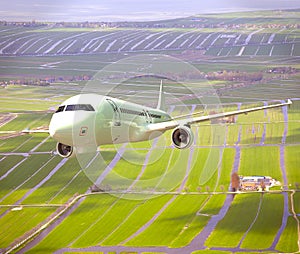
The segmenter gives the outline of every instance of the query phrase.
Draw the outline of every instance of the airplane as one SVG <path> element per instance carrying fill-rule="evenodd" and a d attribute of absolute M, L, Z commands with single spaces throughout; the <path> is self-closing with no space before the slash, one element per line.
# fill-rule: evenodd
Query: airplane
<path fill-rule="evenodd" d="M 45 132 L 49 133 L 51 137 L 57 141 L 56 152 L 62 157 L 67 158 L 75 155 L 74 151 L 83 151 L 86 149 L 94 149 L 102 145 L 145 141 L 156 138 L 168 130 L 173 130 L 171 137 L 173 145 L 179 149 L 184 149 L 188 148 L 193 144 L 194 136 L 191 129 L 191 125 L 202 122 L 242 114 L 247 114 L 251 112 L 290 105 L 292 102 L 289 98 L 286 102 L 252 108 L 208 115 L 197 116 L 197 113 L 175 117 L 171 117 L 166 111 L 164 91 L 162 82 L 161 82 L 157 108 L 153 108 L 144 106 L 108 96 L 93 94 L 82 94 L 73 96 L 66 100 L 61 104 L 53 115 L 49 125 L 49 130 L 24 130 L 23 133 Z"/>

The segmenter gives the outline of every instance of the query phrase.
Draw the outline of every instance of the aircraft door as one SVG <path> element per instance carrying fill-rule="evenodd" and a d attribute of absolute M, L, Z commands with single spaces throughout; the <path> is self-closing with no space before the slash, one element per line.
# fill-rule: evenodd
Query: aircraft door
<path fill-rule="evenodd" d="M 144 110 L 144 112 L 146 119 L 146 123 L 152 123 L 152 119 L 148 110 Z"/>
<path fill-rule="evenodd" d="M 114 114 L 113 112 L 113 125 L 116 126 L 121 126 L 121 115 L 120 110 L 116 103 L 112 100 L 111 99 L 107 99 L 107 100 L 111 106 L 113 110 Z"/>

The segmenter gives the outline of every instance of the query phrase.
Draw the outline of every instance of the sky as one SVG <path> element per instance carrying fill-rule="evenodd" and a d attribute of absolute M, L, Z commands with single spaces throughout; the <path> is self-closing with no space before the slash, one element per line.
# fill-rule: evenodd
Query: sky
<path fill-rule="evenodd" d="M 13 0 L 9 1 L 5 0 L 0 0 L 0 20 L 15 21 L 78 21 L 80 22 L 87 21 L 146 21 L 185 17 L 198 14 L 209 13 L 215 13 L 237 11 L 264 10 L 271 9 L 283 9 L 300 8 L 300 0 L 84 0 Z"/>

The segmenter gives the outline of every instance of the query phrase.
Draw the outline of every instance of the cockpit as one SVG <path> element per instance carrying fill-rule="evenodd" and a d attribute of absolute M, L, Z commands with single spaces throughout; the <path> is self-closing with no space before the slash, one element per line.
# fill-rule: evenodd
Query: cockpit
<path fill-rule="evenodd" d="M 93 106 L 89 104 L 72 104 L 68 105 L 65 105 L 59 106 L 55 113 L 57 113 L 67 111 L 95 111 L 95 110 Z"/>

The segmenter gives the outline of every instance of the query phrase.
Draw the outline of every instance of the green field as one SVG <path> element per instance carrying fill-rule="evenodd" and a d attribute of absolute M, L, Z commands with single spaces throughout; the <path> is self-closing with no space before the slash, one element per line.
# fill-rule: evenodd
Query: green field
<path fill-rule="evenodd" d="M 299 253 L 300 186 L 300 99 L 299 72 L 291 74 L 269 73 L 272 68 L 291 67 L 299 71 L 299 28 L 288 28 L 266 27 L 267 24 L 293 25 L 299 23 L 299 11 L 284 12 L 280 20 L 276 18 L 277 12 L 212 15 L 204 16 L 208 27 L 197 30 L 193 28 L 173 28 L 174 22 L 186 26 L 194 22 L 189 19 L 166 21 L 165 28 L 138 29 L 128 28 L 91 30 L 87 29 L 56 28 L 35 30 L 31 28 L 19 28 L 15 30 L 0 26 L 0 33 L 16 43 L 2 42 L 0 82 L 8 82 L 0 90 L 0 251 L 4 253 L 37 230 L 53 217 L 55 222 L 46 226 L 42 233 L 18 247 L 12 252 L 41 253 L 160 253 Z M 161 75 L 179 74 L 180 82 L 164 79 L 168 108 L 172 115 L 188 114 L 192 111 L 216 112 L 234 110 L 272 103 L 291 98 L 294 103 L 288 108 L 273 109 L 237 116 L 234 123 L 202 123 L 191 126 L 196 140 L 188 150 L 177 150 L 171 144 L 171 130 L 153 141 L 121 145 L 101 147 L 101 165 L 110 165 L 113 161 L 113 167 L 97 169 L 97 163 L 93 162 L 90 169 L 82 170 L 76 158 L 63 159 L 55 153 L 56 142 L 45 134 L 21 135 L 21 130 L 47 127 L 53 112 L 64 100 L 87 89 L 87 81 L 72 78 L 87 75 L 92 76 L 105 66 L 118 62 L 120 70 L 113 72 L 108 83 L 96 81 L 98 92 L 107 92 L 116 97 L 152 106 L 156 104 L 160 78 L 153 77 L 136 79 L 129 75 L 127 80 L 116 86 L 120 74 L 141 66 L 147 69 L 149 64 L 142 65 L 134 58 L 148 51 L 152 53 L 164 53 L 178 57 L 183 56 L 188 50 L 205 50 L 200 58 L 185 59 L 193 69 L 205 74 L 212 72 L 235 71 L 250 73 L 262 72 L 264 79 L 259 82 L 242 84 L 238 81 L 197 79 L 180 65 L 154 61 L 152 70 Z M 271 176 L 281 184 L 265 192 L 251 192 L 229 193 L 232 172 L 242 175 L 256 175 Z M 23 85 L 26 80 L 52 78 L 57 79 L 47 86 Z M 23 30 L 36 41 L 31 47 L 22 46 L 26 39 L 16 34 Z M 92 181 L 98 178 L 102 173 L 104 177 L 99 186 L 102 191 L 91 193 Z M 235 25 L 227 30 L 216 26 L 223 22 Z M 50 37 L 57 46 L 45 44 Z M 55 215 L 67 207 L 66 211 L 56 219 Z M 253 24 L 264 27 L 260 32 Z M 20 80 L 18 84 L 8 83 L 12 80 Z M 201 91 L 195 97 L 192 91 Z M 127 55 L 133 57 L 126 62 Z M 105 38 L 102 43 L 97 37 Z M 120 158 L 118 152 L 124 153 Z"/>
<path fill-rule="evenodd" d="M 159 156 L 161 148 L 170 133 L 158 140 L 156 147 L 149 150 L 154 144 L 133 144 L 137 148 L 148 147 L 146 151 L 138 153 L 142 165 L 135 165 L 126 160 L 120 160 L 106 177 L 102 184 L 118 191 L 126 190 L 134 182 L 133 191 L 178 191 L 186 195 L 152 195 L 149 200 L 146 194 L 100 194 L 86 197 L 75 210 L 31 250 L 34 254 L 46 250 L 50 252 L 68 247 L 72 249 L 98 246 L 99 250 L 111 246 L 125 246 L 129 249 L 141 246 L 149 246 L 149 250 L 158 251 L 165 246 L 171 248 L 185 248 L 193 244 L 192 240 L 204 230 L 212 217 L 218 215 L 225 204 L 226 194 L 221 194 L 229 188 L 231 173 L 237 160 L 239 160 L 238 173 L 244 175 L 271 175 L 292 190 L 299 181 L 297 166 L 299 139 L 290 137 L 298 132 L 297 124 L 299 120 L 300 103 L 296 99 L 289 109 L 289 126 L 285 144 L 281 144 L 284 133 L 284 117 L 281 110 L 269 110 L 266 116 L 262 111 L 246 116 L 239 116 L 236 124 L 223 126 L 205 125 L 193 127 L 197 141 L 193 151 L 180 152 L 171 148 L 166 148 L 158 161 L 143 168 L 143 159 L 150 153 L 149 161 Z M 76 193 L 85 193 L 92 184 L 80 169 L 76 159 L 69 159 L 58 171 L 54 171 L 62 160 L 58 157 L 50 154 L 32 154 L 28 158 L 18 154 L 6 156 L 5 152 L 25 153 L 29 151 L 42 152 L 54 151 L 55 143 L 44 134 L 33 136 L 20 136 L 2 140 L 0 148 L 1 152 L 1 175 L 7 175 L 1 182 L 1 205 L 16 204 L 49 204 L 55 206 L 47 208 L 25 207 L 20 211 L 12 211 L 2 206 L 0 222 L 3 228 L 10 228 L 0 242 L 2 248 L 8 247 L 14 240 L 42 222 L 58 208 L 54 205 L 62 205 Z M 281 222 L 287 208 L 291 212 L 290 199 L 294 199 L 296 212 L 299 212 L 298 193 L 294 197 L 287 193 L 262 195 L 258 194 L 238 194 L 232 202 L 223 220 L 219 222 L 208 239 L 202 244 L 211 249 L 218 248 L 224 250 L 242 249 L 265 250 L 271 249 L 286 252 L 296 251 L 297 223 L 291 215 L 286 218 L 286 227 Z M 48 113 L 33 114 L 19 113 L 17 117 L 4 126 L 0 130 L 21 130 L 27 127 L 36 127 L 47 124 L 50 118 Z M 103 151 L 102 157 L 109 163 L 114 157 L 116 153 Z M 24 226 L 17 231 L 10 226 L 16 219 Z M 213 146 L 225 143 L 218 136 L 226 140 L 226 146 L 221 149 Z M 10 94 L 16 98 L 21 95 L 13 92 L 15 88 L 11 88 Z M 128 150 L 124 158 L 136 155 Z M 282 173 L 284 169 L 287 177 L 286 184 Z M 44 180 L 51 172 L 54 173 L 48 180 Z M 213 191 L 221 193 L 217 195 L 208 194 Z M 237 220 L 238 213 L 248 215 L 242 216 Z M 280 154 L 280 147 L 284 148 L 284 154 Z M 280 160 L 284 161 L 285 170 L 280 163 Z M 189 169 L 188 160 L 193 161 Z M 282 230 L 282 235 L 278 235 L 278 230 Z M 33 105 L 30 111 L 36 110 Z M 238 159 L 237 148 L 240 150 Z M 15 170 L 9 172 L 15 165 Z M 225 109 L 231 110 L 233 106 Z"/>

